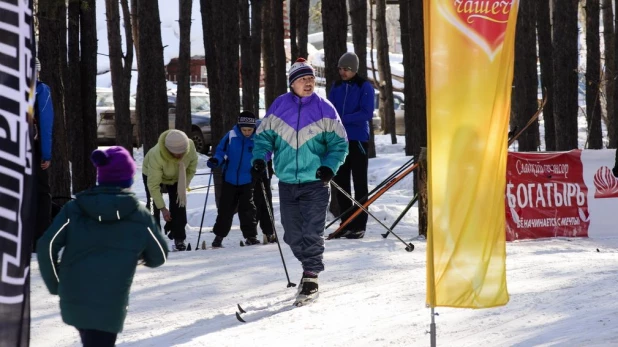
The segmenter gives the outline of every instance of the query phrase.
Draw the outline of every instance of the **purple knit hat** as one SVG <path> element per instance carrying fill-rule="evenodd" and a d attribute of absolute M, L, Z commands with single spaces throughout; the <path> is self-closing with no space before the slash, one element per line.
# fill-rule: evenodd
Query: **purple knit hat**
<path fill-rule="evenodd" d="M 91 161 L 97 169 L 97 181 L 98 185 L 117 186 L 127 188 L 131 187 L 136 170 L 136 166 L 134 160 L 129 152 L 123 147 L 117 146 L 113 146 L 105 150 L 95 150 L 91 155 Z"/>

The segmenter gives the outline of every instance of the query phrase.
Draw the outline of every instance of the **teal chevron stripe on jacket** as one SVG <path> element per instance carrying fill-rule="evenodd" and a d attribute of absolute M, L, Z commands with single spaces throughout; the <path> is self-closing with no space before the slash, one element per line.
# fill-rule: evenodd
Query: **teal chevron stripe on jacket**
<path fill-rule="evenodd" d="M 347 134 L 335 109 L 329 101 L 314 93 L 308 97 L 301 98 L 290 92 L 279 97 L 274 101 L 256 132 L 253 160 L 258 159 L 265 159 L 267 152 L 273 152 L 273 158 L 275 172 L 280 181 L 287 183 L 302 183 L 319 181 L 314 175 L 320 166 L 327 166 L 336 173 L 348 153 Z"/>

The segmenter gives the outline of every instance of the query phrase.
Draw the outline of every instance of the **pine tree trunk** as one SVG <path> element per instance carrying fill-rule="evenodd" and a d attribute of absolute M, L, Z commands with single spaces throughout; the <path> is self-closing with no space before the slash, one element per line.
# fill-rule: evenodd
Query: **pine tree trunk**
<path fill-rule="evenodd" d="M 352 32 L 352 39 L 354 46 L 354 51 L 359 58 L 358 75 L 367 78 L 367 0 L 351 0 L 349 1 Z M 375 136 L 372 121 L 370 121 L 370 134 L 368 150 L 368 154 L 369 158 L 376 158 L 375 141 Z"/>
<path fill-rule="evenodd" d="M 347 50 L 346 44 L 347 38 L 347 23 L 346 0 L 329 0 L 321 2 L 322 16 L 322 23 L 324 35 L 323 39 L 324 43 L 324 55 L 326 86 L 326 93 L 328 94 L 333 83 L 339 79 L 338 68 L 337 64 L 339 59 Z"/>
<path fill-rule="evenodd" d="M 309 0 L 295 0 L 297 3 L 297 39 L 299 52 L 298 55 L 303 58 L 307 59 L 308 55 L 307 47 L 308 43 L 309 14 L 310 2 Z M 292 60 L 296 59 L 292 55 Z"/>
<path fill-rule="evenodd" d="M 290 38 L 290 47 L 291 57 L 292 61 L 299 57 L 299 48 L 297 40 L 297 34 L 298 28 L 297 30 L 298 8 L 298 0 L 289 0 L 289 6 Z"/>
<path fill-rule="evenodd" d="M 359 59 L 358 75 L 367 78 L 367 38 L 368 34 L 367 25 L 367 16 L 368 9 L 366 0 L 349 0 L 352 35 L 352 39 L 354 46 L 354 51 Z M 407 3 L 403 3 L 399 6 L 406 6 Z"/>
<path fill-rule="evenodd" d="M 556 141 L 556 150 L 563 151 L 578 148 L 578 126 L 577 122 L 578 112 L 578 77 L 577 73 L 578 63 L 578 0 L 561 0 L 554 3 L 553 14 L 553 37 L 558 38 L 553 43 L 554 88 L 553 92 L 554 100 L 554 114 Z"/>
<path fill-rule="evenodd" d="M 406 155 L 412 155 L 418 159 L 422 147 L 427 147 L 427 123 L 425 73 L 425 60 L 424 37 L 423 14 L 423 4 L 422 0 L 415 0 L 404 5 L 402 2 L 400 6 L 401 15 L 400 16 L 402 31 L 401 37 L 404 62 L 404 66 L 409 66 L 410 68 L 404 70 L 404 93 L 406 102 L 404 111 L 406 135 Z M 418 191 L 415 184 L 415 192 Z"/>
<path fill-rule="evenodd" d="M 123 14 L 125 50 L 123 72 L 123 82 L 122 86 L 123 90 L 128 96 L 129 117 L 131 116 L 130 109 L 130 85 L 132 77 L 132 67 L 134 54 L 133 51 L 134 44 L 132 35 L 133 31 L 131 18 L 131 14 L 129 7 L 128 0 L 120 0 L 120 4 L 122 9 Z M 133 128 L 132 136 L 134 131 L 137 135 L 137 147 L 141 146 L 141 133 L 139 130 L 139 122 L 135 120 L 131 127 Z M 133 144 L 129 153 L 133 154 Z M 130 117 L 128 121 L 131 121 Z"/>
<path fill-rule="evenodd" d="M 530 118 L 537 111 L 538 78 L 536 68 L 537 64 L 536 47 L 535 4 L 536 0 L 520 0 L 517 22 L 517 32 L 515 42 L 515 56 L 513 86 L 511 110 L 511 124 L 518 127 L 519 129 L 523 129 Z M 539 125 L 537 120 L 527 130 L 522 133 L 518 140 L 519 147 L 519 151 L 537 151 L 539 144 Z"/>
<path fill-rule="evenodd" d="M 553 77 L 553 60 L 552 38 L 549 1 L 536 1 L 537 6 L 536 10 L 537 14 L 537 27 L 539 54 L 539 58 L 541 73 L 541 84 L 543 96 L 546 100 L 542 115 L 544 122 L 545 132 L 544 136 L 545 142 L 545 151 L 556 151 L 556 137 L 554 115 L 553 104 L 554 106 L 553 87 L 554 82 Z"/>
<path fill-rule="evenodd" d="M 137 70 L 139 71 L 140 60 L 139 59 L 139 11 L 137 1 L 139 0 L 130 0 L 130 9 L 131 11 L 130 16 L 132 36 L 132 40 L 134 48 Z M 144 136 L 141 118 L 140 113 L 140 91 L 139 86 L 136 91 L 135 98 L 135 102 L 136 104 L 135 109 L 136 127 L 138 128 L 138 132 L 139 142 L 138 146 L 142 146 L 144 143 Z M 138 78 L 138 86 L 139 84 L 139 76 Z"/>
<path fill-rule="evenodd" d="M 276 91 L 276 74 L 275 69 L 276 61 L 273 42 L 273 37 L 272 33 L 273 29 L 273 21 L 270 19 L 273 17 L 272 10 L 272 2 L 275 0 L 263 0 L 261 16 L 262 28 L 262 39 L 261 43 L 262 57 L 262 62 L 264 73 L 264 97 L 267 110 L 278 95 Z"/>
<path fill-rule="evenodd" d="M 80 23 L 80 30 L 81 60 L 80 64 L 81 86 L 81 104 L 82 108 L 84 144 L 81 148 L 82 152 L 82 157 L 80 165 L 72 164 L 73 176 L 78 175 L 81 177 L 74 177 L 73 182 L 73 191 L 78 192 L 94 185 L 96 180 L 96 168 L 91 164 L 90 157 L 91 153 L 97 148 L 96 98 L 97 54 L 98 47 L 97 42 L 95 0 L 84 0 L 81 2 Z"/>
<path fill-rule="evenodd" d="M 261 52 L 262 30 L 261 11 L 262 13 L 263 0 L 251 0 L 251 47 L 250 58 L 252 62 L 252 70 L 250 76 L 250 80 L 253 90 L 257 91 L 258 97 L 254 99 L 253 109 L 259 110 L 259 92 L 262 69 L 261 60 L 262 50 Z"/>
<path fill-rule="evenodd" d="M 254 65 L 254 61 L 252 61 L 251 43 L 252 43 L 250 23 L 249 6 L 249 0 L 239 0 L 239 19 L 240 39 L 241 61 L 242 96 L 242 109 L 248 111 L 255 113 L 257 116 L 258 110 L 256 100 L 258 96 L 258 91 L 251 79 L 255 74 L 253 73 Z M 256 65 L 259 61 L 258 59 L 255 63 Z"/>
<path fill-rule="evenodd" d="M 390 133 L 392 144 L 397 144 L 397 139 L 395 129 L 395 121 L 393 99 L 392 78 L 390 64 L 388 38 L 386 26 L 386 0 L 376 0 L 376 34 L 377 48 L 378 68 L 380 76 L 380 107 L 383 111 L 385 116 L 384 118 L 387 124 L 386 133 Z"/>
<path fill-rule="evenodd" d="M 191 86 L 190 81 L 191 53 L 191 44 L 190 40 L 191 22 L 192 0 L 179 0 L 179 54 L 178 63 L 177 86 L 177 94 L 175 116 L 175 128 L 183 131 L 190 136 L 191 132 L 191 117 L 190 90 Z"/>
<path fill-rule="evenodd" d="M 238 22 L 239 10 L 239 1 L 213 0 L 200 0 L 204 36 L 204 42 L 211 106 L 211 128 L 213 141 L 218 142 L 236 123 L 240 107 L 239 92 L 238 52 L 240 31 Z M 217 169 L 214 176 L 215 188 L 222 183 L 221 171 Z M 215 200 L 219 199 L 219 189 L 215 189 Z"/>
<path fill-rule="evenodd" d="M 278 0 L 273 0 L 271 3 L 272 8 L 271 12 L 272 38 L 273 51 L 275 60 L 274 70 L 275 84 L 275 95 L 278 96 L 283 94 L 288 91 L 286 64 L 287 61 L 285 53 L 284 38 L 284 23 L 283 19 L 284 5 L 282 1 Z"/>
<path fill-rule="evenodd" d="M 603 146 L 601 126 L 601 114 L 600 95 L 601 87 L 600 74 L 601 70 L 600 65 L 600 48 L 599 19 L 600 13 L 599 0 L 586 0 L 586 4 L 585 8 L 586 14 L 586 43 L 587 47 L 586 68 L 586 114 L 588 125 L 588 149 L 601 149 Z"/>
<path fill-rule="evenodd" d="M 618 126 L 614 118 L 615 105 L 613 97 L 615 84 L 614 79 L 616 75 L 615 71 L 615 29 L 614 31 L 612 0 L 602 0 L 603 29 L 604 45 L 603 55 L 605 67 L 602 81 L 604 88 L 604 98 L 606 106 L 605 111 L 605 117 L 604 121 L 606 125 L 609 139 L 608 148 L 615 148 L 618 138 L 618 134 L 617 130 Z"/>
<path fill-rule="evenodd" d="M 615 139 L 610 143 L 610 147 L 618 147 L 618 112 L 616 112 L 616 106 L 618 106 L 618 86 L 616 86 L 616 79 L 613 80 L 614 86 L 613 93 L 610 97 L 613 99 L 614 109 L 614 113 L 609 116 L 611 123 L 615 124 Z M 615 31 L 613 32 L 618 32 L 618 2 L 614 0 L 614 25 Z M 618 74 L 618 44 L 614 43 L 614 50 L 613 54 L 614 58 L 614 65 L 616 70 L 616 74 Z M 608 48 L 606 45 L 606 52 Z"/>
<path fill-rule="evenodd" d="M 114 105 L 115 135 L 116 144 L 123 147 L 132 153 L 133 145 L 133 141 L 129 102 L 130 98 L 129 81 L 124 80 L 123 62 L 122 41 L 120 27 L 120 17 L 119 2 L 116 0 L 106 0 L 107 33 L 109 50 L 109 60 L 111 75 Z"/>
<path fill-rule="evenodd" d="M 68 73 L 68 77 L 71 82 L 66 85 L 67 94 L 71 96 L 71 102 L 66 103 L 66 126 L 68 133 L 73 135 L 68 137 L 70 158 L 73 167 L 72 184 L 75 192 L 82 190 L 81 178 L 78 172 L 78 168 L 83 167 L 83 149 L 85 145 L 85 135 L 83 132 L 85 119 L 82 114 L 82 99 L 80 57 L 80 1 L 75 0 L 68 3 Z"/>
<path fill-rule="evenodd" d="M 138 53 L 138 106 L 140 117 L 140 125 L 142 130 L 144 146 L 144 154 L 157 143 L 159 135 L 169 128 L 168 119 L 167 96 L 161 35 L 161 29 L 158 2 L 149 0 L 138 0 L 138 13 L 139 19 L 138 28 L 139 34 Z"/>

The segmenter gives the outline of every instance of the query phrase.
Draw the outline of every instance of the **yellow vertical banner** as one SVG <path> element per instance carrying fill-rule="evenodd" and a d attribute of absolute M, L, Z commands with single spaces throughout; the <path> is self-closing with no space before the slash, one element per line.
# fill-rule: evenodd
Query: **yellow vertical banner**
<path fill-rule="evenodd" d="M 427 304 L 431 307 L 443 306 L 473 308 L 494 307 L 507 304 L 509 298 L 506 283 L 505 196 L 508 133 L 514 60 L 514 45 L 518 0 L 424 0 L 424 13 L 428 131 L 428 221 L 427 264 Z"/>

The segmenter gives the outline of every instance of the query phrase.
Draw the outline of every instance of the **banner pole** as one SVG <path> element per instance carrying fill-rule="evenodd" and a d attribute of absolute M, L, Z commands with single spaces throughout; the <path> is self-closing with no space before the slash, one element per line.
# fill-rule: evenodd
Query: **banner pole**
<path fill-rule="evenodd" d="M 435 308 L 433 307 L 431 307 L 431 315 L 430 334 L 430 346 L 432 347 L 436 347 L 436 334 L 435 315 Z"/>

